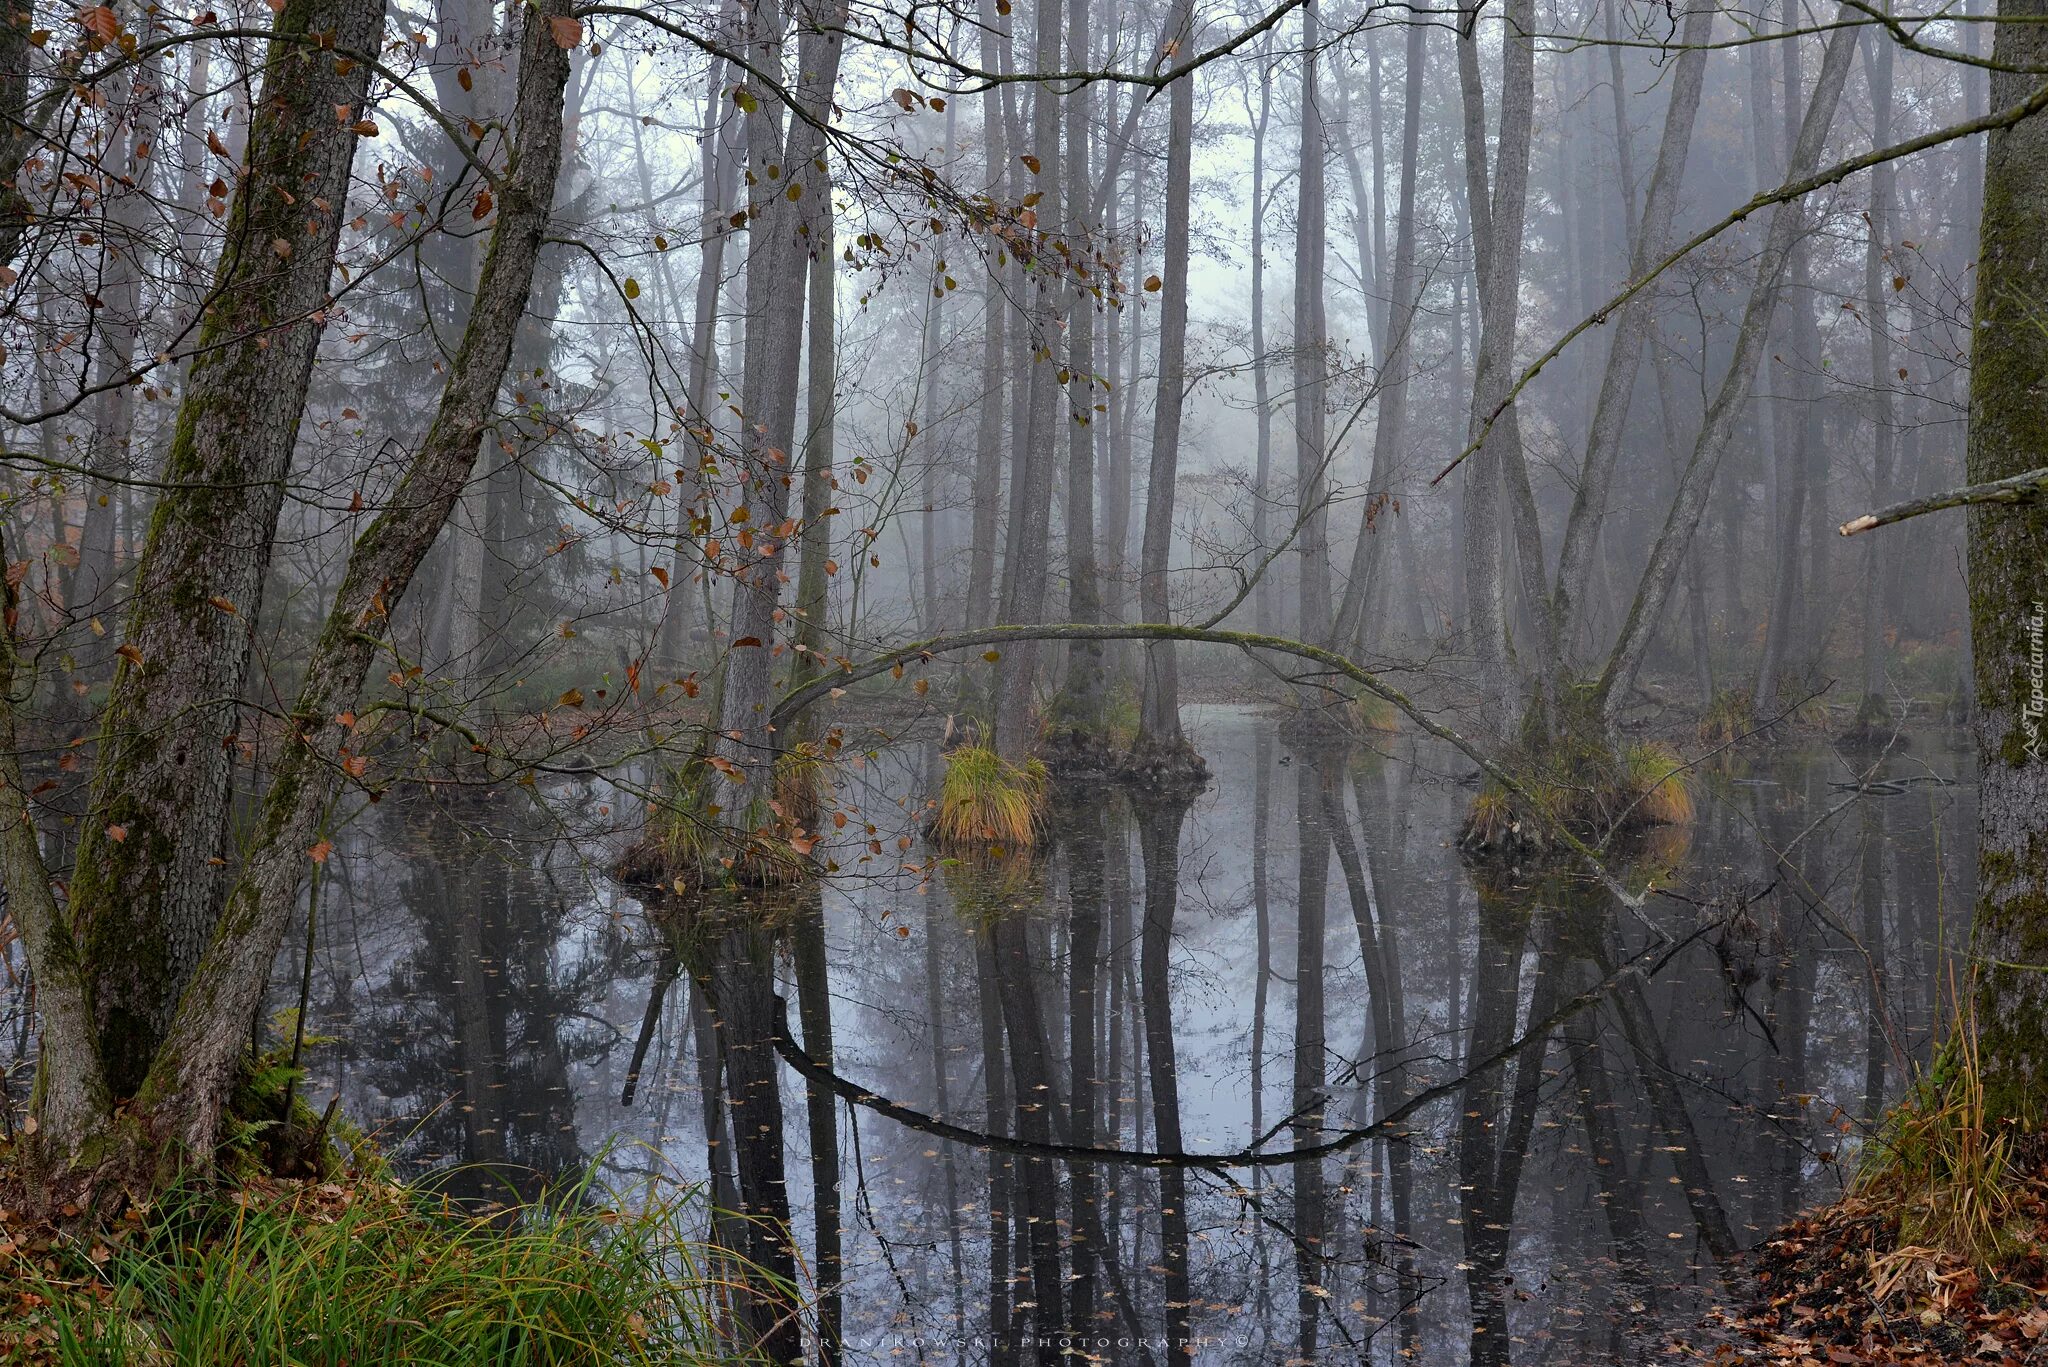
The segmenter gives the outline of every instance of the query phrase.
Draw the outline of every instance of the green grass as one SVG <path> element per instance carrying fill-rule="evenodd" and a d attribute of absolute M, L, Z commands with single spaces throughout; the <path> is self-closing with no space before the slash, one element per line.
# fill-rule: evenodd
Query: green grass
<path fill-rule="evenodd" d="M 370 1178 L 341 1183 L 258 1183 L 230 1191 L 179 1192 L 121 1228 L 32 1240 L 12 1229 L 0 1244 L 0 1362 L 88 1367 L 201 1364 L 241 1367 L 360 1367 L 364 1364 L 531 1367 L 679 1367 L 750 1360 L 717 1332 L 720 1277 L 705 1266 L 688 1227 L 697 1204 L 688 1191 L 629 1212 L 586 1180 L 537 1205 L 479 1215 L 426 1193 Z"/>

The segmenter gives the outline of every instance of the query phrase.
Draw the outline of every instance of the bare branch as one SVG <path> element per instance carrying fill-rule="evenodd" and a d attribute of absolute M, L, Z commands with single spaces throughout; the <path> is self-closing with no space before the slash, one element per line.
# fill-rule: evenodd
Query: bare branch
<path fill-rule="evenodd" d="M 1945 509 L 1990 503 L 2027 504 L 2048 500 L 2048 467 L 2041 467 L 2015 476 L 1964 487 L 1895 504 L 1873 513 L 1867 513 L 1842 524 L 1838 530 L 1845 537 Z"/>

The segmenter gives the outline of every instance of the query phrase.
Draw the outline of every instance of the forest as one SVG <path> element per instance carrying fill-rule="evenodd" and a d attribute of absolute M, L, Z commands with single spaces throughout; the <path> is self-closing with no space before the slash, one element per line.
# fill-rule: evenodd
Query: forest
<path fill-rule="evenodd" d="M 11 1 L 0 35 L 0 1361 L 32 1363 L 1068 1363 L 2031 1362 L 2048 1331 L 2048 0 L 1453 0 L 227 0 Z"/>

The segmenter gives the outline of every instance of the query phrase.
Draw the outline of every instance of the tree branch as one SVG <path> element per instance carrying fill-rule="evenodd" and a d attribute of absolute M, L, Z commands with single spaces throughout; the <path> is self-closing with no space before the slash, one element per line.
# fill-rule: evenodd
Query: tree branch
<path fill-rule="evenodd" d="M 1895 504 L 1840 524 L 1839 533 L 1845 537 L 1945 509 L 1989 503 L 2014 504 L 2034 503 L 2048 500 L 2048 467 L 2043 467 L 2002 479 L 1963 487 Z"/>

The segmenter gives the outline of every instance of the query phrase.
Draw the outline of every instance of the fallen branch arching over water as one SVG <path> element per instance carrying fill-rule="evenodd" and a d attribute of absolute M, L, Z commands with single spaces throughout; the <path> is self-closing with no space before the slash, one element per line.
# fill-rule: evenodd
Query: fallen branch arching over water
<path fill-rule="evenodd" d="M 1228 1153 L 1210 1154 L 1105 1148 L 1028 1140 L 969 1128 L 903 1105 L 864 1087 L 814 1060 L 795 1040 L 789 1028 L 786 999 L 776 995 L 772 1044 L 785 1063 L 809 1082 L 916 1131 L 972 1147 L 1058 1161 L 1138 1167 L 1199 1169 L 1221 1174 L 1230 1169 L 1278 1167 L 1334 1156 L 1379 1138 L 1400 1139 L 1402 1123 L 1418 1111 L 1461 1090 L 1469 1080 L 1545 1043 L 1555 1029 L 1635 975 L 1653 976 L 1717 923 L 1707 922 L 1678 939 L 1644 949 L 1621 964 L 1600 981 L 1569 998 L 1502 1047 L 1467 1067 L 1455 1078 L 1423 1089 L 1368 1125 L 1341 1130 L 1317 1144 L 1269 1151 L 1262 1147 L 1296 1118 L 1285 1117 L 1244 1149 Z"/>

